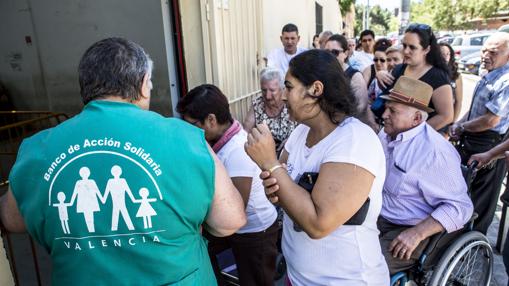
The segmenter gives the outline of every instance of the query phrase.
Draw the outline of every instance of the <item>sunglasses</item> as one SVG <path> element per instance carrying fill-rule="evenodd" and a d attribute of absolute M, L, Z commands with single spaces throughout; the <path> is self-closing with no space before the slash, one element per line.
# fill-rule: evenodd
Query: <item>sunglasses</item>
<path fill-rule="evenodd" d="M 330 53 L 336 57 L 340 55 L 339 54 L 343 53 L 345 51 L 336 49 L 332 49 L 330 50 L 326 50 Z"/>
<path fill-rule="evenodd" d="M 374 58 L 373 60 L 374 62 L 378 62 L 385 63 L 386 61 L 386 59 L 380 58 Z"/>
<path fill-rule="evenodd" d="M 407 29 L 414 30 L 420 30 L 425 31 L 431 34 L 432 30 L 432 29 L 429 25 L 425 24 L 415 23 L 414 24 L 410 24 Z"/>

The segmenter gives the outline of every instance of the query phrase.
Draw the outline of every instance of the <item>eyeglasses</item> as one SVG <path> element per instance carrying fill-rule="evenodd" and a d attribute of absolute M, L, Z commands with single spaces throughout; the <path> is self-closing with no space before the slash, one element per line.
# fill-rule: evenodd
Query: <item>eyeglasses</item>
<path fill-rule="evenodd" d="M 328 51 L 328 52 L 332 54 L 336 57 L 340 55 L 339 54 L 343 53 L 344 52 L 343 50 L 335 49 L 331 49 L 326 51 Z"/>
<path fill-rule="evenodd" d="M 373 60 L 374 62 L 378 62 L 385 63 L 386 61 L 386 59 L 380 58 L 374 58 Z"/>

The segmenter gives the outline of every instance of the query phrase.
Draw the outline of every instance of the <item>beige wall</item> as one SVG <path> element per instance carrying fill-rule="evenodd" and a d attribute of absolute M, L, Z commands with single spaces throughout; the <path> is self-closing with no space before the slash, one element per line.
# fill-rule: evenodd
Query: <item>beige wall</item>
<path fill-rule="evenodd" d="M 202 31 L 202 22 L 201 5 L 200 0 L 187 0 L 183 1 L 179 1 L 180 5 L 183 41 L 183 46 L 187 78 L 188 85 L 190 89 L 200 84 L 207 82 L 206 77 L 206 73 L 204 49 L 204 37 Z"/>
<path fill-rule="evenodd" d="M 263 1 L 264 51 L 266 56 L 272 49 L 282 47 L 280 40 L 281 30 L 284 25 L 288 23 L 292 23 L 298 26 L 301 38 L 299 46 L 306 48 L 311 47 L 312 38 L 316 32 L 315 27 L 316 23 L 315 18 L 315 3 L 320 4 L 323 8 L 323 30 L 330 30 L 336 33 L 341 33 L 341 13 L 337 0 L 300 0 L 296 1 L 292 0 L 265 0 Z"/>
<path fill-rule="evenodd" d="M 13 278 L 12 276 L 9 263 L 6 256 L 5 249 L 3 244 L 3 240 L 0 238 L 0 285 L 5 286 L 15 285 L 14 284 Z M 1 230 L 0 232 L 0 236 L 1 238 Z"/>
<path fill-rule="evenodd" d="M 290 21 L 298 26 L 301 37 L 300 46 L 308 48 L 315 33 L 315 3 L 319 3 L 323 8 L 323 29 L 341 33 L 341 14 L 337 0 L 249 0 L 187 0 L 180 2 L 185 61 L 189 88 L 205 83 L 211 83 L 217 85 L 229 99 L 232 112 L 238 119 L 242 119 L 250 105 L 252 96 L 259 91 L 258 73 L 264 64 L 262 58 L 266 56 L 270 50 L 281 47 L 280 36 L 282 27 Z"/>

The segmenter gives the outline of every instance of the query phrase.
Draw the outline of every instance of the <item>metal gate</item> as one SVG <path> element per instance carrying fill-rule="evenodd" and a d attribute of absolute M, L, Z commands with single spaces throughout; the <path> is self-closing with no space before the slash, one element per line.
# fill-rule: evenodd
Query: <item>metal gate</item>
<path fill-rule="evenodd" d="M 242 121 L 250 106 L 252 97 L 260 92 L 259 83 L 259 71 L 264 65 L 262 51 L 263 47 L 262 14 L 262 0 L 201 0 L 202 14 L 202 30 L 204 38 L 205 69 L 207 82 L 215 84 L 225 93 L 229 100 L 231 112 L 238 119 Z"/>

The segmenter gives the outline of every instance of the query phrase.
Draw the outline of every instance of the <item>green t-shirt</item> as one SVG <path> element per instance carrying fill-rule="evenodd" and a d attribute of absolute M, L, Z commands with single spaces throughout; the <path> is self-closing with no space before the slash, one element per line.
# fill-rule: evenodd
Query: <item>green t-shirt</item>
<path fill-rule="evenodd" d="M 215 279 L 210 264 L 205 242 L 200 233 L 200 228 L 209 210 L 214 192 L 214 164 L 201 130 L 178 119 L 165 118 L 155 113 L 143 110 L 132 104 L 98 100 L 88 103 L 81 113 L 56 127 L 41 132 L 23 141 L 9 178 L 11 187 L 30 234 L 50 252 L 53 262 L 53 285 L 216 285 Z"/>

